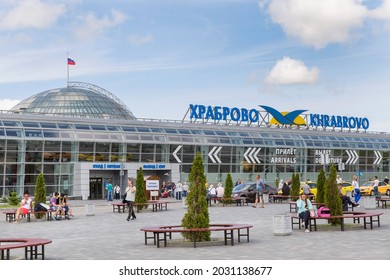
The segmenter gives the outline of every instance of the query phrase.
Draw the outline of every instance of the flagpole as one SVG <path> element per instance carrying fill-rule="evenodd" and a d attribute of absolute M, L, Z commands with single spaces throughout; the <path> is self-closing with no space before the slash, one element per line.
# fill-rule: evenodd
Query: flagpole
<path fill-rule="evenodd" d="M 67 51 L 66 65 L 67 63 L 67 87 L 69 87 L 69 63 L 68 62 L 69 54 Z"/>

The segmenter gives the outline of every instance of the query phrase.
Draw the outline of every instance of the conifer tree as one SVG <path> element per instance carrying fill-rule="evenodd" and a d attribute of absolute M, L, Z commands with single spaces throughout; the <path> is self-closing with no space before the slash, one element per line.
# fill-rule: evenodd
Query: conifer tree
<path fill-rule="evenodd" d="M 44 178 L 43 173 L 40 173 L 37 178 L 36 181 L 35 191 L 34 196 L 34 205 L 36 205 L 39 203 L 46 203 L 46 189 L 45 182 Z M 37 218 L 41 218 L 44 214 L 35 214 L 36 219 Z"/>
<path fill-rule="evenodd" d="M 147 202 L 146 191 L 146 186 L 144 181 L 144 177 L 142 168 L 141 168 L 137 171 L 136 186 L 135 199 L 135 203 L 145 203 Z M 147 207 L 146 203 L 145 206 L 137 206 L 138 210 L 142 209 L 143 208 L 147 208 Z"/>
<path fill-rule="evenodd" d="M 228 173 L 226 178 L 225 181 L 224 194 L 224 198 L 226 202 L 231 203 L 231 200 L 228 199 L 232 197 L 233 186 L 233 182 L 232 177 L 230 173 Z"/>
<path fill-rule="evenodd" d="M 187 211 L 182 220 L 182 228 L 208 228 L 210 223 L 209 218 L 208 207 L 206 197 L 207 194 L 205 185 L 206 183 L 206 178 L 204 174 L 204 170 L 203 161 L 200 153 L 197 153 L 192 165 L 191 171 L 189 175 L 189 190 L 188 195 L 186 201 L 187 206 Z M 197 241 L 210 241 L 210 232 L 199 232 L 197 235 Z M 181 233 L 184 237 L 193 241 L 193 235 L 189 233 Z"/>
<path fill-rule="evenodd" d="M 293 174 L 292 179 L 291 196 L 293 200 L 297 200 L 299 196 L 300 190 L 300 178 L 298 172 L 297 174 Z"/>
<path fill-rule="evenodd" d="M 325 186 L 326 178 L 325 171 L 322 169 L 321 169 L 318 175 L 316 185 L 317 191 L 316 198 L 316 202 L 323 203 L 324 203 L 325 199 Z"/>
<path fill-rule="evenodd" d="M 338 215 L 342 215 L 342 204 L 341 199 L 339 195 L 339 192 L 336 181 L 336 176 L 337 172 L 336 168 L 333 164 L 330 168 L 330 173 L 325 185 L 325 202 L 326 206 L 330 209 L 330 212 L 332 216 Z M 338 224 L 341 222 L 338 220 L 331 219 L 330 221 L 332 225 Z"/>

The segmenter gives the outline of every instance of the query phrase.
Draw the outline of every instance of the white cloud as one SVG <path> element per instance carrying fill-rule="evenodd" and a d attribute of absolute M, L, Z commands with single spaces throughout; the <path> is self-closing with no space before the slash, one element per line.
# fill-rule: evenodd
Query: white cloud
<path fill-rule="evenodd" d="M 381 6 L 369 11 L 369 17 L 381 20 L 390 20 L 390 0 L 384 0 Z"/>
<path fill-rule="evenodd" d="M 152 35 L 149 34 L 144 36 L 138 35 L 133 35 L 129 37 L 129 43 L 132 45 L 137 46 L 141 46 L 151 42 L 153 42 L 154 39 Z"/>
<path fill-rule="evenodd" d="M 11 109 L 14 106 L 20 102 L 22 101 L 20 100 L 4 99 L 0 99 L 0 110 L 7 110 Z"/>
<path fill-rule="evenodd" d="M 11 6 L 3 5 L 6 3 L 2 3 L 3 7 L 2 11 L 0 13 L 0 29 L 13 30 L 28 28 L 44 29 L 52 26 L 66 11 L 66 7 L 62 4 L 46 3 L 40 0 L 30 0 L 26 1 L 20 0 L 22 1 L 10 1 L 6 2 Z"/>
<path fill-rule="evenodd" d="M 113 9 L 111 12 L 111 16 L 106 15 L 101 18 L 97 18 L 93 13 L 87 13 L 82 19 L 82 23 L 80 26 L 76 27 L 75 32 L 76 36 L 80 39 L 90 39 L 95 37 L 120 24 L 125 21 L 126 15 L 119 11 Z"/>
<path fill-rule="evenodd" d="M 310 70 L 302 61 L 292 59 L 288 57 L 285 57 L 281 60 L 279 60 L 267 76 L 265 80 L 269 84 L 293 84 L 312 83 L 316 82 L 319 74 L 319 69 L 313 66 Z"/>
<path fill-rule="evenodd" d="M 287 35 L 297 38 L 307 45 L 313 46 L 318 49 L 322 48 L 331 43 L 346 43 L 354 36 L 353 32 L 362 26 L 368 13 L 367 7 L 362 4 L 362 0 L 303 0 L 268 0 L 270 1 L 259 0 L 259 7 L 263 9 L 267 8 L 273 22 L 279 24 Z"/>

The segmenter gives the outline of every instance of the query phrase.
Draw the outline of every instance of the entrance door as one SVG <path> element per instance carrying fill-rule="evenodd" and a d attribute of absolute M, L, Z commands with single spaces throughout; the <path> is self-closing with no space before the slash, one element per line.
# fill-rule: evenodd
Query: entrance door
<path fill-rule="evenodd" d="M 90 190 L 90 199 L 102 199 L 103 197 L 103 192 L 102 194 L 103 186 L 102 187 L 103 179 L 101 178 L 90 178 L 89 188 Z"/>

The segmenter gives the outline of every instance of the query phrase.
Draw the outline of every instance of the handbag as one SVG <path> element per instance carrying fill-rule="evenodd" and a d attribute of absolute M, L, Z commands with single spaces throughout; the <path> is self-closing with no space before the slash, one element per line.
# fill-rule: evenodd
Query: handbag
<path fill-rule="evenodd" d="M 126 192 L 122 197 L 122 203 L 127 203 L 127 202 L 126 198 L 127 194 Z"/>
<path fill-rule="evenodd" d="M 310 217 L 312 218 L 316 217 L 315 212 L 314 210 L 310 210 Z"/>

